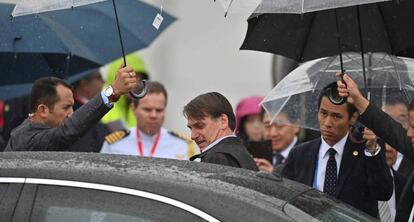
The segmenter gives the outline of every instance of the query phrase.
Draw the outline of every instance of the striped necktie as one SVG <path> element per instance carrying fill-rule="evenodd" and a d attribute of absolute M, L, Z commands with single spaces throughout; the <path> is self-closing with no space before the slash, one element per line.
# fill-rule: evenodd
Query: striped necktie
<path fill-rule="evenodd" d="M 391 212 L 387 201 L 378 201 L 379 216 L 381 221 L 384 222 L 391 222 Z"/>

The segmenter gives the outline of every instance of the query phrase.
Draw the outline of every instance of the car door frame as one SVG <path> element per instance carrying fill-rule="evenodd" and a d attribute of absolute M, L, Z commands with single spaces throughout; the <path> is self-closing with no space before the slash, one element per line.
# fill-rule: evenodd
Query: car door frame
<path fill-rule="evenodd" d="M 207 213 L 202 210 L 178 200 L 172 199 L 172 198 L 149 192 L 140 190 L 117 186 L 96 183 L 54 179 L 38 178 L 15 178 L 20 184 L 23 180 L 23 186 L 21 194 L 16 205 L 16 209 L 14 210 L 12 222 L 30 221 L 33 207 L 33 204 L 37 194 L 37 189 L 39 185 L 48 185 L 66 187 L 82 188 L 125 194 L 129 195 L 161 202 L 191 213 L 209 222 L 220 222 L 220 220 Z M 1 182 L 1 176 L 0 178 L 0 184 Z"/>

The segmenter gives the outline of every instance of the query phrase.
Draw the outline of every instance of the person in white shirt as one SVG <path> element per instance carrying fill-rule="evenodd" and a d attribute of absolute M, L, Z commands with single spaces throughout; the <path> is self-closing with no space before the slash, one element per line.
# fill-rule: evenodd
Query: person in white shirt
<path fill-rule="evenodd" d="M 118 131 L 107 136 L 100 153 L 122 154 L 164 158 L 177 159 L 187 159 L 196 153 L 195 146 L 191 139 L 187 138 L 181 134 L 169 131 L 162 127 L 165 117 L 165 110 L 167 103 L 167 92 L 165 88 L 161 83 L 153 81 L 147 82 L 148 90 L 147 95 L 139 100 L 135 100 L 131 106 L 137 121 L 137 127 L 133 127 L 126 131 Z"/>

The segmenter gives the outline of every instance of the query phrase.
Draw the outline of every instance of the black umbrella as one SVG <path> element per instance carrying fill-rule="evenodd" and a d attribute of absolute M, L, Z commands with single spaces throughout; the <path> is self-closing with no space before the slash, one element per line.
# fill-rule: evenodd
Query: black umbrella
<path fill-rule="evenodd" d="M 341 51 L 361 51 L 361 47 L 360 36 L 362 36 L 363 47 L 365 52 L 386 52 L 392 54 L 396 54 L 414 45 L 414 1 L 394 1 L 328 10 L 302 14 L 253 14 L 248 20 L 249 25 L 245 39 L 240 49 L 255 50 L 269 52 L 288 57 L 300 62 L 338 54 L 338 37 L 340 36 L 341 43 L 340 46 Z M 360 21 L 358 21 L 358 7 L 360 12 Z M 361 27 L 361 33 L 359 33 L 358 23 Z"/>
<path fill-rule="evenodd" d="M 395 54 L 406 49 L 414 44 L 414 17 L 412 14 L 414 7 L 414 1 L 392 2 L 386 2 L 326 10 L 303 14 L 255 14 L 248 20 L 249 26 L 246 37 L 241 49 L 250 49 L 274 53 L 288 57 L 300 62 L 322 57 L 331 56 L 339 54 L 341 62 L 341 72 L 344 73 L 344 68 L 342 64 L 342 51 L 360 51 L 363 63 L 362 65 L 365 78 L 364 52 L 384 52 Z M 340 97 L 337 104 L 344 102 Z M 364 88 L 367 89 L 366 82 L 364 80 Z"/>

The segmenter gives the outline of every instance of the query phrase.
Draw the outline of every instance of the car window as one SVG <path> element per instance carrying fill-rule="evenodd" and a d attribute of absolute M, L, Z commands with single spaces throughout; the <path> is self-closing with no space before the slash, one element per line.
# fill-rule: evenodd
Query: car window
<path fill-rule="evenodd" d="M 283 209 L 286 214 L 298 221 L 333 221 L 337 222 L 344 221 L 350 222 L 349 221 L 361 222 L 364 221 L 373 221 L 374 218 L 350 206 L 326 197 L 327 196 L 315 190 L 311 190 L 306 192 L 290 201 Z"/>
<path fill-rule="evenodd" d="M 6 183 L 4 184 L 0 184 L 0 221 L 10 221 L 10 220 L 13 215 L 13 210 L 15 207 L 17 203 L 17 201 L 23 186 L 23 184 L 12 184 Z"/>
<path fill-rule="evenodd" d="M 130 195 L 104 191 L 81 188 L 53 186 L 47 185 L 39 185 L 32 211 L 31 221 L 56 222 L 54 221 L 65 222 L 73 221 L 82 222 L 116 222 L 121 221 L 126 222 L 135 221 L 142 221 L 146 222 L 155 221 L 204 221 L 200 217 L 178 208 L 170 205 L 153 200 Z"/>

